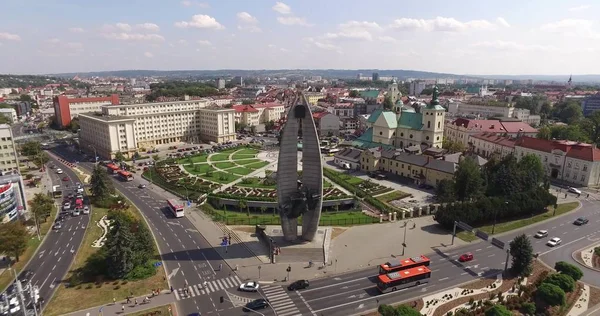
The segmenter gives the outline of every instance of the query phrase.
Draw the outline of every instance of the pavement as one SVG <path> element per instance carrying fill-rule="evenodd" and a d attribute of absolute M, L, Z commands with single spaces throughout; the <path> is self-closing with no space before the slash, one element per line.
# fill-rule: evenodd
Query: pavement
<path fill-rule="evenodd" d="M 164 291 L 159 295 L 152 297 L 151 295 L 147 296 L 142 296 L 134 298 L 131 298 L 129 303 L 125 300 L 115 298 L 115 302 L 100 306 L 74 312 L 66 315 L 75 316 L 106 315 L 117 315 L 133 313 L 173 303 L 173 295 L 168 291 Z M 145 303 L 143 302 L 146 297 L 150 298 L 149 302 Z M 134 304 L 137 299 L 138 304 Z"/>

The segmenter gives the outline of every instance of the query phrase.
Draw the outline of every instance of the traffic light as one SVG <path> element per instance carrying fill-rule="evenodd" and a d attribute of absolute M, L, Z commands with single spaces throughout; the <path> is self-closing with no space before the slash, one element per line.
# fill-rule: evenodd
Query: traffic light
<path fill-rule="evenodd" d="M 220 303 L 224 303 L 224 297 L 222 296 L 220 296 Z"/>

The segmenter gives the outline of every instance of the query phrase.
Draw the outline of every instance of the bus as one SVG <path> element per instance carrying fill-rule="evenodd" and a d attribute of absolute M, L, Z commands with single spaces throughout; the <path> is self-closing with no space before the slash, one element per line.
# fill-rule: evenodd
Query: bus
<path fill-rule="evenodd" d="M 379 274 L 382 275 L 403 270 L 408 269 L 419 266 L 430 266 L 430 259 L 420 254 L 420 256 L 409 258 L 397 260 L 393 260 L 380 265 L 379 268 Z"/>
<path fill-rule="evenodd" d="M 425 266 L 418 266 L 413 268 L 407 269 L 378 276 L 377 287 L 381 293 L 385 293 L 420 285 L 428 282 L 431 275 L 431 270 Z"/>
<path fill-rule="evenodd" d="M 133 175 L 129 172 L 123 170 L 119 170 L 117 173 L 119 179 L 123 181 L 131 181 L 134 179 Z"/>
<path fill-rule="evenodd" d="M 117 173 L 120 169 L 118 166 L 111 163 L 110 163 L 106 165 L 107 169 L 107 172 L 111 174 Z"/>
<path fill-rule="evenodd" d="M 76 209 L 80 209 L 83 208 L 83 200 L 81 199 L 76 199 L 75 203 L 75 207 Z"/>
<path fill-rule="evenodd" d="M 182 202 L 175 199 L 169 199 L 167 201 L 170 210 L 176 218 L 183 217 L 184 215 L 184 205 Z"/>

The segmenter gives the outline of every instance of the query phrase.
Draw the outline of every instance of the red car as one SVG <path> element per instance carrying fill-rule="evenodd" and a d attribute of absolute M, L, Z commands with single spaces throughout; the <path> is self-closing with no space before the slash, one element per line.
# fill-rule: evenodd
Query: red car
<path fill-rule="evenodd" d="M 69 181 L 70 180 L 69 177 L 65 177 L 61 180 L 65 181 Z"/>
<path fill-rule="evenodd" d="M 474 258 L 472 253 L 464 253 L 466 254 L 462 254 L 459 258 L 459 261 L 462 262 L 467 262 L 473 260 L 473 258 Z"/>

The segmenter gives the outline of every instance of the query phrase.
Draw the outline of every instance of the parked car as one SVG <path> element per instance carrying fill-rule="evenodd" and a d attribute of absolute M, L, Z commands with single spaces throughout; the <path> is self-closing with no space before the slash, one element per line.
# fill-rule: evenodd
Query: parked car
<path fill-rule="evenodd" d="M 548 231 L 546 230 L 541 230 L 537 232 L 534 237 L 540 239 L 538 238 L 543 238 L 548 236 Z"/>
<path fill-rule="evenodd" d="M 258 283 L 253 281 L 249 281 L 239 286 L 238 290 L 248 292 L 257 292 L 259 288 L 259 284 Z"/>
<path fill-rule="evenodd" d="M 583 217 L 578 217 L 580 218 L 577 218 L 574 222 L 575 225 L 580 226 L 587 224 L 589 221 L 588 219 Z"/>
<path fill-rule="evenodd" d="M 459 258 L 460 263 L 461 262 L 465 262 L 472 261 L 474 258 L 473 254 L 469 252 L 469 253 L 462 254 Z"/>
<path fill-rule="evenodd" d="M 309 281 L 307 280 L 299 280 L 292 283 L 288 286 L 288 290 L 291 291 L 299 290 L 300 289 L 304 289 L 309 287 Z"/>
<path fill-rule="evenodd" d="M 59 222 L 57 223 L 55 223 L 53 227 L 54 230 L 60 230 L 62 228 L 62 224 Z"/>

